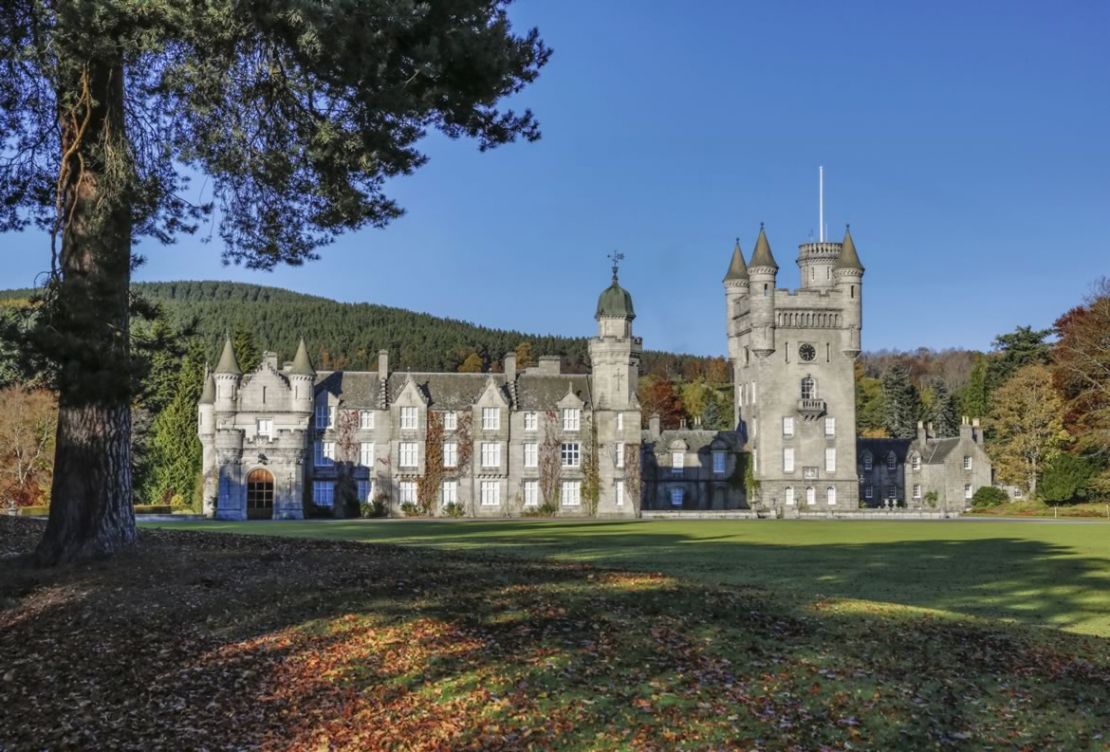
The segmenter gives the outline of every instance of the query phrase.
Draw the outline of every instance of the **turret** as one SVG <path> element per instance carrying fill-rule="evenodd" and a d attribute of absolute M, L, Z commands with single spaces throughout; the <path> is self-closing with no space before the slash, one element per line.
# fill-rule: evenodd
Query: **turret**
<path fill-rule="evenodd" d="M 213 373 L 215 389 L 215 397 L 214 404 L 216 412 L 233 412 L 236 408 L 237 392 L 242 373 L 234 352 L 231 340 L 229 335 L 225 340 L 221 356 Z"/>
<path fill-rule="evenodd" d="M 775 291 L 777 274 L 779 267 L 775 261 L 762 224 L 748 269 L 751 312 L 751 349 L 758 357 L 765 357 L 775 351 Z"/>
<path fill-rule="evenodd" d="M 215 430 L 215 400 L 216 388 L 213 376 L 206 366 L 205 371 L 204 384 L 198 404 L 198 434 L 202 437 L 211 436 Z"/>
<path fill-rule="evenodd" d="M 846 227 L 845 235 L 841 245 L 841 250 L 833 272 L 837 289 L 841 291 L 844 301 L 844 328 L 842 353 L 854 357 L 861 351 L 862 307 L 862 280 L 865 270 L 861 263 L 848 227 Z"/>
<path fill-rule="evenodd" d="M 823 290 L 832 289 L 836 283 L 834 271 L 841 248 L 839 243 L 821 241 L 800 244 L 797 262 L 800 272 L 801 288 Z"/>
<path fill-rule="evenodd" d="M 292 395 L 291 405 L 293 410 L 307 413 L 313 412 L 315 372 L 309 358 L 304 340 L 301 338 L 299 342 L 297 352 L 288 372 Z"/>
<path fill-rule="evenodd" d="M 633 403 L 638 381 L 639 359 L 641 352 L 640 341 L 632 335 L 632 325 L 635 315 L 631 294 L 620 286 L 618 278 L 618 266 L 613 263 L 611 284 L 599 296 L 595 316 L 598 323 L 598 335 L 589 341 L 589 354 L 592 368 L 594 391 L 600 405 L 612 408 L 626 408 Z M 619 261 L 623 256 L 616 254 L 614 261 Z"/>
<path fill-rule="evenodd" d="M 726 333 L 731 337 L 734 331 L 734 321 L 741 312 L 744 304 L 744 299 L 748 296 L 750 283 L 748 271 L 739 242 L 737 238 L 730 262 L 723 283 L 725 289 L 726 311 Z"/>

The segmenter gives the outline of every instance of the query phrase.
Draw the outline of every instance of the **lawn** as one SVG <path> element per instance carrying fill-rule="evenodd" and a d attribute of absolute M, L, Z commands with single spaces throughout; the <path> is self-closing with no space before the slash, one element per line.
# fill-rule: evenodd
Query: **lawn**
<path fill-rule="evenodd" d="M 921 522 L 696 520 L 567 522 L 563 521 L 351 521 L 172 523 L 172 528 L 440 547 L 598 564 L 756 588 L 809 601 L 825 597 L 932 609 L 956 615 L 1003 619 L 1110 637 L 1110 524 L 977 521 Z"/>
<path fill-rule="evenodd" d="M 867 579 L 890 579 L 894 563 L 955 580 L 966 591 L 991 555 L 971 555 L 983 547 L 1007 558 L 981 575 L 990 587 L 1005 586 L 1016 603 L 1020 589 L 1044 588 L 1047 580 L 1000 586 L 1032 575 L 1017 552 L 1070 583 L 1056 608 L 1039 607 L 1041 615 L 1073 613 L 1069 628 L 1094 623 L 1077 589 L 1105 585 L 1100 541 L 1110 528 L 1013 529 L 978 522 L 944 527 L 709 523 L 592 524 L 270 523 L 243 526 L 251 532 L 284 533 L 282 538 L 146 528 L 137 547 L 112 559 L 56 569 L 34 569 L 11 557 L 32 547 L 43 529 L 37 520 L 0 517 L 0 749 L 589 750 L 1105 749 L 1110 721 L 1110 639 L 1020 623 L 961 614 L 940 585 L 922 590 L 904 573 L 897 580 L 933 611 L 897 605 L 898 586 L 867 592 Z M 578 560 L 669 570 L 667 574 L 596 567 Z M 992 607 L 1009 617 L 1021 612 L 1004 600 Z M 374 538 L 442 546 L 385 546 Z M 318 532 L 324 540 L 289 538 Z"/>

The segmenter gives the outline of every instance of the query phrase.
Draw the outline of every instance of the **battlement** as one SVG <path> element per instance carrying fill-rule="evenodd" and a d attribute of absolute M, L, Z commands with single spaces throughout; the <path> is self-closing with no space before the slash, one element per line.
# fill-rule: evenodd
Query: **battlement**
<path fill-rule="evenodd" d="M 804 243 L 799 245 L 799 261 L 809 259 L 837 259 L 841 253 L 842 247 L 842 243 L 838 242 L 829 242 L 814 242 Z"/>

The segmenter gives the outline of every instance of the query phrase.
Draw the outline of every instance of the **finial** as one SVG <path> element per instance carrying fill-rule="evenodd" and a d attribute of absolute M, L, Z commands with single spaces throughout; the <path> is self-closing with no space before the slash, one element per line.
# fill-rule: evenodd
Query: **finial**
<path fill-rule="evenodd" d="M 617 251 L 615 251 L 607 256 L 612 262 L 612 280 L 615 285 L 618 281 L 619 263 L 625 258 L 624 254 Z"/>
<path fill-rule="evenodd" d="M 760 229 L 763 230 L 764 228 L 764 222 L 761 221 L 760 224 Z"/>

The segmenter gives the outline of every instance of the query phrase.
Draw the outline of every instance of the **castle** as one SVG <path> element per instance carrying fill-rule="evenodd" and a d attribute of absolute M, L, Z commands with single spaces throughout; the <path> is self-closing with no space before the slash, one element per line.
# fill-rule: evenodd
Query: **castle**
<path fill-rule="evenodd" d="M 991 471 L 978 424 L 966 420 L 958 437 L 934 437 L 921 425 L 916 439 L 856 439 L 854 362 L 861 349 L 863 268 L 849 230 L 841 242 L 809 242 L 799 246 L 800 289 L 777 288 L 778 265 L 762 225 L 749 263 L 736 242 L 724 280 L 726 327 L 735 398 L 733 430 L 663 429 L 653 415 L 644 430 L 637 390 L 642 341 L 631 331 L 635 314 L 631 295 L 619 285 L 617 265 L 596 306 L 597 335 L 589 341 L 590 373 L 562 373 L 560 357 L 539 357 L 537 366 L 518 369 L 514 353 L 505 356 L 502 374 L 390 371 L 388 351 L 379 351 L 377 371 L 315 372 L 302 339 L 292 362 L 279 365 L 276 354 L 267 352 L 254 373 L 242 374 L 229 339 L 215 369 L 207 375 L 199 406 L 198 431 L 203 449 L 204 513 L 221 519 L 302 518 L 308 510 L 330 510 L 351 501 L 380 504 L 388 513 L 501 517 L 535 513 L 633 518 L 645 511 L 753 510 L 785 517 L 873 508 L 957 511 L 964 508 L 976 488 L 991 483 Z"/>

